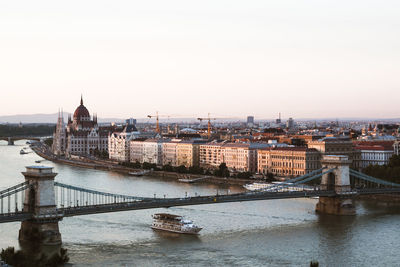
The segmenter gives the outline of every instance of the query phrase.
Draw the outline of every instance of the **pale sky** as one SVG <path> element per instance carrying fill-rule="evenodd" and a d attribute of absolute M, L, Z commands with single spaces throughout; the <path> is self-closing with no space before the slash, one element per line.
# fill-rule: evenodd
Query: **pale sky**
<path fill-rule="evenodd" d="M 143 117 L 156 111 L 177 116 L 207 116 L 208 111 L 215 116 L 225 117 L 253 115 L 257 118 L 274 118 L 280 110 L 284 117 L 302 118 L 341 117 L 378 117 L 387 118 L 400 117 L 400 1 L 390 0 L 381 1 L 361 0 L 332 1 L 318 0 L 281 0 L 237 1 L 231 0 L 173 1 L 169 0 L 123 1 L 0 1 L 0 115 L 35 113 L 54 113 L 61 107 L 72 113 L 79 103 L 81 93 L 90 112 L 97 112 L 99 117 Z"/>

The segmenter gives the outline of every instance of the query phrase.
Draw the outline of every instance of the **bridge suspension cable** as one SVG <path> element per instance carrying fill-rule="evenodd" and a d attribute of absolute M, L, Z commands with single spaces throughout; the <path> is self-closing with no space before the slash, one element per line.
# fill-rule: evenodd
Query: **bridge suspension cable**
<path fill-rule="evenodd" d="M 148 198 L 132 196 L 111 193 L 94 190 L 66 184 L 58 182 L 54 182 L 55 190 L 56 203 L 60 204 L 62 208 L 67 207 L 87 206 L 96 205 L 102 205 L 119 203 L 128 202 L 132 202 L 141 201 L 154 198 Z"/>
<path fill-rule="evenodd" d="M 321 168 L 317 170 L 315 170 L 306 174 L 302 176 L 296 177 L 292 179 L 290 179 L 284 182 L 285 183 L 294 183 L 298 181 L 302 180 L 310 176 L 314 176 L 314 174 L 317 174 L 321 172 L 325 169 L 327 168 L 325 167 L 323 168 Z"/>
<path fill-rule="evenodd" d="M 350 169 L 350 175 L 360 179 L 363 180 L 378 184 L 383 185 L 394 187 L 400 187 L 400 184 L 390 182 L 379 179 L 365 174 L 354 170 Z"/>
<path fill-rule="evenodd" d="M 320 178 L 324 174 L 332 172 L 334 170 L 333 168 L 328 170 L 328 171 L 323 172 L 323 170 L 327 168 L 325 167 L 311 172 L 305 175 L 301 176 L 276 184 L 275 184 L 270 187 L 262 189 L 256 190 L 254 191 L 261 191 L 261 192 L 266 190 L 271 191 L 279 191 L 289 188 L 287 187 L 292 187 L 304 184 L 304 183 Z"/>
<path fill-rule="evenodd" d="M 22 190 L 27 189 L 24 187 L 28 186 L 28 182 L 24 182 L 19 184 L 3 190 L 1 191 L 0 192 L 0 197 L 2 197 L 2 196 L 10 193 L 11 192 L 16 192 L 14 191 L 18 192 Z M 23 188 L 24 188 L 24 189 L 20 189 Z"/>
<path fill-rule="evenodd" d="M 14 214 L 19 213 L 22 211 L 25 198 L 25 190 L 29 189 L 31 185 L 30 186 L 28 182 L 23 182 L 23 183 L 13 186 L 4 190 L 0 191 L 0 214 L 1 216 L 5 216 L 16 215 Z"/>
<path fill-rule="evenodd" d="M 285 182 L 281 184 L 278 184 L 278 186 L 282 188 L 286 188 L 292 186 L 296 186 L 304 184 L 307 182 L 320 178 L 325 174 L 331 173 L 334 169 L 335 168 L 333 168 L 319 174 L 315 175 L 314 175 L 310 177 L 300 180 L 296 181 L 298 182 L 291 183 Z"/>

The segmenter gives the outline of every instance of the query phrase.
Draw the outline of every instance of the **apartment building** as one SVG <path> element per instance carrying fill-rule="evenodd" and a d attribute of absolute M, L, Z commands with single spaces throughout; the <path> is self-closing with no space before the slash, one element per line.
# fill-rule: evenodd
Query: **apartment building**
<path fill-rule="evenodd" d="M 163 144 L 164 142 L 168 142 L 170 140 L 158 139 L 148 139 L 143 142 L 143 162 L 146 162 L 159 165 L 159 166 L 163 164 Z"/>
<path fill-rule="evenodd" d="M 144 144 L 143 144 L 146 139 L 147 138 L 137 138 L 139 139 L 132 140 L 129 142 L 130 152 L 130 162 L 136 162 L 143 163 L 144 154 L 143 151 Z"/>
<path fill-rule="evenodd" d="M 108 143 L 109 159 L 116 160 L 122 162 L 128 162 L 130 159 L 130 141 L 136 138 L 139 134 L 135 126 L 128 124 L 124 128 L 121 132 L 115 132 L 111 133 L 108 137 Z"/>
<path fill-rule="evenodd" d="M 224 142 L 209 142 L 211 143 L 201 144 L 200 146 L 200 150 L 199 154 L 200 154 L 199 162 L 200 166 L 206 169 L 211 169 L 218 168 L 219 165 L 223 162 L 222 159 L 223 159 L 221 151 L 222 151 L 222 147 L 224 144 Z"/>
<path fill-rule="evenodd" d="M 177 145 L 183 140 L 177 139 L 173 139 L 169 142 L 164 142 L 163 145 L 162 151 L 163 157 L 163 161 L 162 159 L 163 165 L 179 166 L 177 164 Z"/>
<path fill-rule="evenodd" d="M 360 151 L 360 168 L 364 168 L 370 165 L 383 165 L 388 164 L 390 159 L 393 155 L 395 153 L 394 148 L 394 141 L 363 141 L 359 142 L 355 142 L 355 150 Z"/>
<path fill-rule="evenodd" d="M 209 169 L 218 168 L 221 163 L 225 163 L 230 170 L 240 172 L 257 172 L 257 153 L 258 149 L 264 148 L 273 146 L 271 144 L 261 143 L 208 143 L 200 146 L 200 166 Z"/>
<path fill-rule="evenodd" d="M 199 166 L 200 150 L 200 145 L 205 142 L 204 141 L 198 140 L 194 140 L 190 141 L 184 141 L 177 143 L 177 152 L 176 165 L 178 166 L 183 165 L 186 167 Z"/>
<path fill-rule="evenodd" d="M 249 171 L 249 167 L 251 159 L 250 155 L 249 154 L 249 150 L 250 144 L 238 143 L 231 143 L 223 145 L 222 153 L 222 162 L 225 162 L 228 168 L 228 169 L 236 171 L 243 172 Z"/>
<path fill-rule="evenodd" d="M 258 173 L 266 174 L 267 173 L 272 173 L 278 176 L 296 176 L 303 175 L 317 169 L 321 168 L 320 157 L 320 153 L 316 149 L 312 149 L 304 147 L 281 147 L 279 148 L 271 148 L 259 149 L 257 155 L 257 161 L 258 165 L 257 169 Z"/>

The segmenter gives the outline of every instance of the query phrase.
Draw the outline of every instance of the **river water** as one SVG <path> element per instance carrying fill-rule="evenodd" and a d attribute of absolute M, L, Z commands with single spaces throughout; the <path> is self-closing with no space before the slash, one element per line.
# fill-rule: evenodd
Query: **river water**
<path fill-rule="evenodd" d="M 321 266 L 400 266 L 400 208 L 364 201 L 357 201 L 357 216 L 345 217 L 316 215 L 314 210 L 317 199 L 295 199 L 293 200 L 273 200 L 218 204 L 100 214 L 65 218 L 60 224 L 64 247 L 68 250 L 73 266 L 264 266 L 308 266 L 311 260 L 318 260 Z M 52 166 L 57 174 L 56 181 L 88 188 L 110 192 L 149 197 L 160 196 L 172 197 L 197 194 L 204 195 L 218 192 L 241 192 L 243 188 L 201 184 L 191 185 L 168 181 L 163 181 L 149 177 L 132 177 L 110 172 L 79 168 L 43 161 L 43 165 Z M 18 151 L 25 146 L 25 141 L 18 141 L 15 146 L 9 146 L 0 140 L 0 190 L 24 181 L 21 172 L 25 170 L 25 166 L 34 165 L 40 157 L 33 153 L 21 156 Z M 182 215 L 204 228 L 198 237 L 156 232 L 149 228 L 152 221 L 151 215 L 158 212 L 166 212 Z M 18 231 L 21 223 L 0 223 L 0 248 L 11 246 L 18 247 Z"/>

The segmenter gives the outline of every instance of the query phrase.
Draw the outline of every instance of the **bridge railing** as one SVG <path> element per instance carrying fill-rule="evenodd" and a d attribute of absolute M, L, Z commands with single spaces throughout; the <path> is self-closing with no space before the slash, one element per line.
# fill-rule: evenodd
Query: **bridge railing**
<path fill-rule="evenodd" d="M 22 212 L 23 208 L 23 204 L 25 200 L 25 190 L 29 190 L 30 186 L 28 182 L 23 182 L 23 183 L 16 185 L 6 189 L 0 191 L 0 215 L 11 215 L 13 214 Z"/>
<path fill-rule="evenodd" d="M 333 172 L 335 168 L 328 169 L 324 168 L 310 173 L 306 175 L 289 180 L 280 184 L 276 184 L 266 189 L 233 194 L 222 195 L 218 194 L 205 196 L 188 196 L 177 198 L 155 198 L 150 198 L 133 196 L 111 193 L 69 185 L 63 183 L 55 182 L 56 196 L 56 201 L 58 208 L 65 211 L 72 210 L 88 210 L 107 209 L 111 210 L 126 207 L 138 206 L 149 207 L 168 206 L 169 204 L 196 202 L 209 202 L 210 200 L 223 201 L 230 201 L 250 198 L 253 199 L 272 199 L 296 197 L 329 196 L 340 194 L 353 195 L 359 193 L 364 194 L 379 192 L 374 190 L 352 190 L 339 193 L 332 190 L 323 190 L 318 186 L 308 186 L 307 183 L 320 178 L 324 175 Z M 385 184 L 392 184 L 379 179 L 367 177 L 356 173 L 359 176 L 364 179 Z M 400 186 L 399 189 L 392 192 L 400 192 Z M 380 192 L 390 192 L 382 190 Z M 354 175 L 353 170 L 350 174 Z"/>
<path fill-rule="evenodd" d="M 147 200 L 152 198 L 139 197 L 133 196 L 125 195 L 99 191 L 66 184 L 58 182 L 54 182 L 56 203 L 58 207 L 62 207 L 62 208 L 83 206 L 104 205 L 116 203 L 131 202 Z"/>

